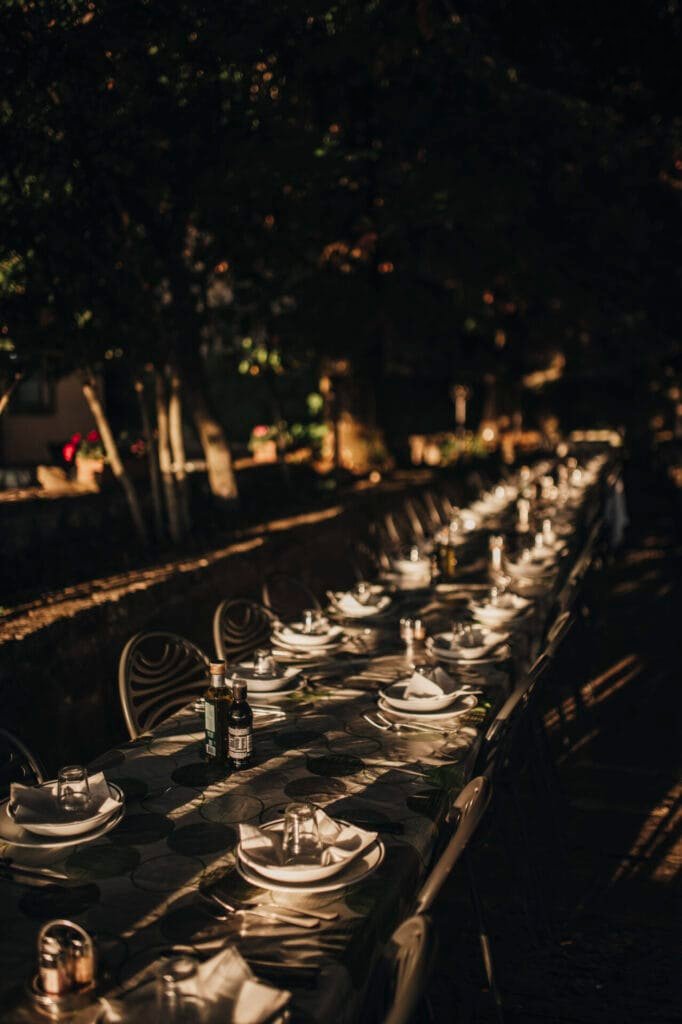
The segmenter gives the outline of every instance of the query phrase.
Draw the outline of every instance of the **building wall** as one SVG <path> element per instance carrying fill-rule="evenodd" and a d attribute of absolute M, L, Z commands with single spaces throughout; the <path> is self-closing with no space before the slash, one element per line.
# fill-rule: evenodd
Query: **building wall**
<path fill-rule="evenodd" d="M 12 401 L 0 421 L 2 464 L 9 466 L 33 465 L 54 462 L 50 449 L 51 444 L 61 445 L 75 432 L 86 432 L 94 427 L 94 422 L 82 392 L 79 376 L 75 374 L 60 378 L 55 384 L 54 403 L 54 412 L 29 414 L 12 411 Z"/>

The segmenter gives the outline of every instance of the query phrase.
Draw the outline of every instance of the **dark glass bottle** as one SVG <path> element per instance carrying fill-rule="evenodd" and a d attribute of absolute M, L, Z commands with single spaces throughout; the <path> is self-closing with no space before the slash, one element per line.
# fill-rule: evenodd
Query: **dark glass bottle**
<path fill-rule="evenodd" d="M 253 751 L 253 715 L 247 700 L 247 686 L 244 680 L 233 680 L 233 700 L 229 710 L 228 727 L 228 741 L 230 762 L 235 771 L 248 767 L 252 759 Z"/>
<path fill-rule="evenodd" d="M 228 742 L 228 720 L 232 699 L 232 695 L 225 678 L 225 661 L 220 661 L 210 664 L 211 683 L 204 696 L 205 706 L 205 752 L 207 760 L 213 765 L 229 765 Z"/>

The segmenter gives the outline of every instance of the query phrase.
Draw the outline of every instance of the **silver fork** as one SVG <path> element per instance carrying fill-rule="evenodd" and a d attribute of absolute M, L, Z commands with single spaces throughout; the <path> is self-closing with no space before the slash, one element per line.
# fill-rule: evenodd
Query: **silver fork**
<path fill-rule="evenodd" d="M 288 913 L 264 906 L 252 906 L 236 899 L 227 899 L 212 893 L 203 897 L 214 902 L 224 909 L 233 914 L 247 914 L 266 919 L 274 923 L 282 923 L 308 929 L 319 927 L 320 919 L 297 912 Z"/>
<path fill-rule="evenodd" d="M 362 717 L 371 725 L 382 732 L 391 731 L 399 734 L 406 733 L 436 733 L 447 737 L 449 733 L 435 727 L 423 726 L 419 724 L 405 723 L 399 723 L 390 721 L 377 712 L 376 714 L 379 721 L 366 714 Z"/>

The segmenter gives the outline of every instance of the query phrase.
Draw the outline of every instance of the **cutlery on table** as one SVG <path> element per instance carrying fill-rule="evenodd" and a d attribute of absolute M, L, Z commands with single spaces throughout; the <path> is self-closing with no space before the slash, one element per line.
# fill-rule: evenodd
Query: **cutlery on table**
<path fill-rule="evenodd" d="M 232 898 L 228 899 L 222 898 L 213 892 L 203 897 L 214 902 L 230 913 L 237 914 L 248 914 L 270 920 L 275 923 L 283 923 L 304 928 L 317 928 L 321 919 L 300 913 L 291 913 L 283 912 L 260 905 L 254 906 Z"/>
<path fill-rule="evenodd" d="M 0 876 L 5 875 L 9 876 L 22 875 L 32 879 L 48 882 L 52 882 L 69 881 L 69 876 L 52 869 L 29 865 L 22 865 L 15 862 L 10 858 L 0 858 Z"/>

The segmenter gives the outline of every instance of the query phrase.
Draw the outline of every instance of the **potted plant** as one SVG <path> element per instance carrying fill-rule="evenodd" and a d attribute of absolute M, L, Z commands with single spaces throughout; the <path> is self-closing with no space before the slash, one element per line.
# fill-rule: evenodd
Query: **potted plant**
<path fill-rule="evenodd" d="M 98 491 L 105 463 L 105 454 L 101 438 L 97 430 L 91 430 L 84 436 L 79 433 L 73 434 L 71 438 L 62 448 L 62 456 L 67 465 L 75 465 L 76 471 L 76 483 L 85 489 Z"/>
<path fill-rule="evenodd" d="M 261 463 L 269 463 L 277 461 L 277 430 L 275 426 L 257 425 L 252 429 L 249 444 L 249 448 L 255 461 Z"/>

